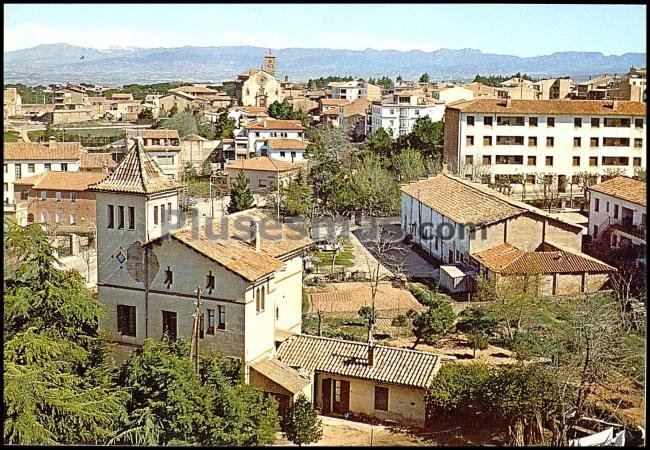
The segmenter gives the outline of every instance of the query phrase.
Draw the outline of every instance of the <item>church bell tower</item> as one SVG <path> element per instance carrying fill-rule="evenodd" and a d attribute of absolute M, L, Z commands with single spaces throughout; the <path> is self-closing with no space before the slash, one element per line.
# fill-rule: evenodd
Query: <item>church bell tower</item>
<path fill-rule="evenodd" d="M 276 56 L 272 54 L 271 50 L 270 49 L 268 54 L 264 56 L 264 61 L 261 69 L 269 73 L 275 77 L 275 62 Z"/>

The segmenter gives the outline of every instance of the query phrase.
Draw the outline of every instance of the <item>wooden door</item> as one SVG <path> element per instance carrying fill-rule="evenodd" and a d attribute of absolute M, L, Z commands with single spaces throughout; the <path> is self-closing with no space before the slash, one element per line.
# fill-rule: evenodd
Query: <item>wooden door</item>
<path fill-rule="evenodd" d="M 322 414 L 328 414 L 332 411 L 331 398 L 331 378 L 326 378 L 322 380 Z"/>
<path fill-rule="evenodd" d="M 349 381 L 341 380 L 334 380 L 334 396 L 333 409 L 335 413 L 342 415 L 349 411 L 350 389 L 350 385 Z"/>

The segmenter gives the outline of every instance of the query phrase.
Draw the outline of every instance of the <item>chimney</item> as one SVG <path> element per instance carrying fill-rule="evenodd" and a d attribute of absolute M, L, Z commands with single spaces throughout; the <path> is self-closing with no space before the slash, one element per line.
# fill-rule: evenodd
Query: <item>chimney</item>
<path fill-rule="evenodd" d="M 288 82 L 289 80 L 289 79 L 288 75 L 285 75 L 285 82 Z"/>
<path fill-rule="evenodd" d="M 250 229 L 251 245 L 255 246 L 255 251 L 259 253 L 261 249 L 261 243 L 259 227 L 260 217 L 251 217 Z"/>
<path fill-rule="evenodd" d="M 51 149 L 55 149 L 56 147 L 56 140 L 54 136 L 50 136 L 48 142 L 48 147 Z"/>
<path fill-rule="evenodd" d="M 619 105 L 618 106 L 618 102 L 617 100 L 613 100 L 612 103 L 612 108 L 613 110 L 617 110 Z"/>
<path fill-rule="evenodd" d="M 506 100 L 506 102 L 505 107 L 508 108 L 512 106 L 511 103 L 511 99 L 509 96 Z"/>
<path fill-rule="evenodd" d="M 371 343 L 368 345 L 367 354 L 367 362 L 368 366 L 372 367 L 374 363 L 374 345 L 375 344 Z"/>

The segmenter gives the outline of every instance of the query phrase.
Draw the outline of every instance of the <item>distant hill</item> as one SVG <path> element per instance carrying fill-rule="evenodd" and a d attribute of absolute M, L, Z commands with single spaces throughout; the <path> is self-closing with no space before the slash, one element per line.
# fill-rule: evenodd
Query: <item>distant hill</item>
<path fill-rule="evenodd" d="M 322 76 L 335 75 L 360 77 L 401 76 L 405 79 L 416 79 L 426 71 L 434 80 L 471 79 L 478 73 L 482 75 L 500 74 L 505 75 L 521 72 L 535 77 L 568 76 L 579 79 L 602 74 L 625 74 L 631 66 L 642 67 L 646 65 L 646 55 L 642 53 L 629 53 L 606 56 L 598 52 L 561 52 L 535 57 L 522 57 L 484 53 L 475 49 L 441 49 L 433 52 L 382 50 L 368 49 L 361 51 L 326 49 L 287 48 L 272 51 L 277 57 L 277 72 L 280 77 L 288 76 L 292 81 L 301 82 Z M 65 44 L 48 44 L 4 53 L 4 83 L 22 82 L 29 84 L 44 84 L 58 82 L 85 82 L 112 85 L 131 83 L 148 83 L 179 80 L 191 82 L 206 81 L 219 82 L 233 79 L 244 70 L 260 66 L 264 55 L 269 49 L 249 46 L 193 47 L 143 49 L 139 48 L 98 50 Z"/>

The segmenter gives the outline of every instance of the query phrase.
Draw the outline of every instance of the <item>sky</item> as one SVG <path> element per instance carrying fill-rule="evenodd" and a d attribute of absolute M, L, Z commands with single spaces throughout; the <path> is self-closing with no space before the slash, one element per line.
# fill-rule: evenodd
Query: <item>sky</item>
<path fill-rule="evenodd" d="M 4 52 L 43 44 L 64 43 L 99 49 L 113 47 L 160 47 L 249 45 L 276 49 L 292 47 L 361 50 L 365 49 L 424 50 L 473 48 L 488 53 L 515 55 L 522 57 L 544 55 L 559 51 L 597 51 L 607 55 L 646 51 L 646 7 L 641 5 L 536 5 L 476 4 L 470 5 L 430 4 L 185 4 L 4 4 Z"/>

